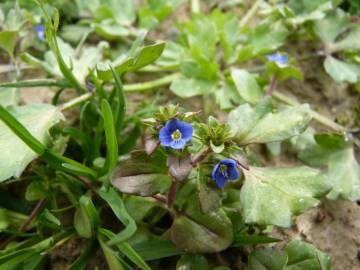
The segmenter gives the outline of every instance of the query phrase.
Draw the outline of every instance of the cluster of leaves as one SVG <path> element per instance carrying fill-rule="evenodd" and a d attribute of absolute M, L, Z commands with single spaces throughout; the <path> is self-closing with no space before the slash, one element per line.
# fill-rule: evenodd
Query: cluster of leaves
<path fill-rule="evenodd" d="M 47 256 L 52 250 L 70 240 L 80 237 L 88 240 L 80 257 L 70 264 L 67 269 L 84 269 L 93 258 L 97 248 L 101 249 L 110 269 L 162 269 L 162 258 L 180 256 L 175 269 L 230 269 L 215 262 L 209 263 L 205 255 L 230 249 L 243 251 L 244 246 L 273 243 L 281 240 L 266 236 L 273 226 L 291 227 L 294 217 L 319 204 L 322 198 L 360 200 L 360 167 L 355 158 L 351 134 L 335 124 L 337 133 L 318 133 L 309 127 L 311 120 L 320 118 L 308 105 L 290 102 L 274 90 L 276 84 L 291 77 L 303 79 L 294 56 L 282 63 L 267 56 L 283 47 L 287 40 L 307 35 L 309 39 L 319 38 L 325 45 L 319 56 L 325 56 L 324 69 L 338 82 L 357 83 L 359 75 L 357 38 L 359 34 L 359 25 L 352 22 L 349 14 L 338 8 L 340 1 L 279 1 L 275 6 L 258 0 L 241 20 L 232 11 L 216 9 L 209 14 L 198 12 L 196 0 L 192 3 L 193 15 L 178 26 L 178 35 L 174 41 L 157 41 L 150 45 L 143 45 L 148 39 L 146 30 L 155 29 L 182 1 L 150 1 L 138 8 L 131 0 L 79 0 L 62 5 L 57 1 L 48 1 L 62 10 L 74 10 L 65 19 L 72 23 L 59 27 L 60 17 L 58 10 L 43 1 L 28 3 L 16 2 L 15 8 L 7 3 L 2 5 L 0 45 L 16 65 L 24 64 L 44 70 L 52 78 L 46 79 L 19 81 L 19 66 L 13 82 L 0 84 L 0 148 L 4 154 L 0 158 L 0 202 L 0 229 L 4 237 L 0 258 L 1 269 L 47 269 Z M 248 269 L 320 269 L 330 269 L 329 257 L 311 245 L 298 241 L 290 241 L 283 250 L 266 248 L 253 251 L 248 258 Z M 205 124 L 197 112 L 188 112 L 179 106 L 169 105 L 158 108 L 149 102 L 127 114 L 125 92 L 147 90 L 169 84 L 172 92 L 183 99 L 201 95 L 216 102 L 221 109 L 228 112 L 227 120 L 222 123 L 211 115 Z M 285 144 L 294 151 L 305 165 L 285 168 L 270 167 L 258 160 L 254 146 L 265 145 L 272 155 L 280 155 Z M 192 126 L 194 131 L 181 150 L 165 146 L 158 133 L 176 118 Z M 56 88 L 52 104 L 18 105 L 17 87 L 51 86 Z M 217 163 L 225 159 L 232 159 L 237 165 L 242 178 L 227 183 L 224 189 L 219 189 L 212 173 Z M 122 85 L 128 73 L 145 72 L 160 74 L 160 78 L 149 82 Z M 68 126 L 65 122 L 64 112 L 80 105 L 78 123 Z M 42 19 L 45 26 L 46 39 L 35 38 L 35 27 Z M 73 89 L 76 97 L 65 103 L 59 104 L 65 88 Z M 256 12 L 260 13 L 258 22 L 253 28 L 247 25 Z M 174 140 L 183 136 L 180 126 L 169 135 Z M 84 42 L 90 37 L 99 43 L 95 46 Z M 204 111 L 213 113 L 216 107 L 212 104 Z M 28 201 L 37 204 L 30 214 Z M 264 65 L 252 67 L 257 60 Z M 69 213 L 72 217 L 69 222 L 64 216 Z M 286 105 L 280 105 L 276 100 L 285 101 Z M 26 183 L 24 190 L 18 183 Z M 224 8 L 231 7 L 231 0 Z"/>

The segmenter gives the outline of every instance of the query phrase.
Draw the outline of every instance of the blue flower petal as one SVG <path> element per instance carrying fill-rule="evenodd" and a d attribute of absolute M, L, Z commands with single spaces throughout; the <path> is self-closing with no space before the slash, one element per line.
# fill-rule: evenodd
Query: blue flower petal
<path fill-rule="evenodd" d="M 192 126 L 189 123 L 183 122 L 175 118 L 170 120 L 169 120 L 161 130 L 160 129 L 159 135 L 159 139 L 162 145 L 173 148 L 174 149 L 180 149 L 184 148 L 187 142 L 192 138 L 193 130 Z M 181 138 L 177 139 L 179 140 L 175 140 L 172 138 L 172 134 L 178 129 L 181 134 Z"/>
<path fill-rule="evenodd" d="M 229 179 L 232 180 L 236 180 L 241 177 L 239 176 L 241 175 L 239 170 L 236 165 L 236 167 L 231 167 L 229 166 L 228 168 L 228 172 L 227 170 L 229 177 Z"/>
<path fill-rule="evenodd" d="M 288 56 L 284 54 L 274 53 L 276 54 L 268 55 L 265 57 L 269 60 L 268 61 L 276 62 L 281 65 L 286 65 L 288 62 Z"/>
<path fill-rule="evenodd" d="M 185 122 L 181 122 L 178 128 L 182 135 L 182 140 L 183 138 L 186 142 L 188 141 L 192 138 L 193 132 L 193 128 L 190 124 Z"/>
<path fill-rule="evenodd" d="M 178 129 L 179 129 L 179 126 L 184 122 L 182 122 L 179 120 L 175 118 L 170 120 L 166 123 L 165 127 L 166 127 L 168 131 L 172 133 Z"/>
<path fill-rule="evenodd" d="M 214 179 L 216 184 L 219 188 L 223 188 L 226 184 L 228 180 L 225 176 L 218 171 L 215 173 L 215 177 Z"/>
<path fill-rule="evenodd" d="M 45 29 L 44 25 L 38 25 L 35 27 L 35 31 L 36 29 L 38 39 L 42 41 L 45 39 Z"/>
<path fill-rule="evenodd" d="M 235 160 L 231 159 L 224 159 L 219 162 L 222 164 L 224 164 L 231 167 L 237 166 L 237 164 Z"/>
<path fill-rule="evenodd" d="M 216 183 L 219 188 L 223 188 L 229 179 L 230 180 L 236 180 L 241 177 L 240 176 L 241 174 L 238 168 L 236 161 L 232 159 L 223 159 L 215 165 L 213 170 L 212 173 L 212 177 L 215 181 Z M 227 167 L 227 176 L 226 174 L 224 175 L 220 170 L 221 165 L 226 165 Z"/>
<path fill-rule="evenodd" d="M 178 149 L 183 149 L 186 144 L 186 141 L 182 139 L 177 141 L 172 141 L 169 146 L 174 149 L 180 150 Z"/>
<path fill-rule="evenodd" d="M 221 162 L 220 162 L 216 164 L 213 169 L 212 174 L 212 178 L 215 180 L 217 176 L 219 168 L 220 168 Z"/>
<path fill-rule="evenodd" d="M 170 145 L 172 142 L 173 141 L 171 137 L 171 133 L 167 131 L 169 130 L 167 128 L 166 126 L 162 128 L 161 127 L 159 134 L 159 139 L 162 145 L 166 146 L 170 146 Z"/>

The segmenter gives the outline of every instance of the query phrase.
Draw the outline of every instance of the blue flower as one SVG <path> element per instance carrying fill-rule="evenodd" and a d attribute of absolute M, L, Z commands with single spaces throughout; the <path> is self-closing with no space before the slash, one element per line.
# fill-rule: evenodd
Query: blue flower
<path fill-rule="evenodd" d="M 161 128 L 159 136 L 160 141 L 162 146 L 170 147 L 174 149 L 182 149 L 191 138 L 192 138 L 193 130 L 192 126 L 189 123 L 183 122 L 175 118 L 168 121 L 163 128 Z"/>
<path fill-rule="evenodd" d="M 45 39 L 45 29 L 44 25 L 40 24 L 41 25 L 37 25 L 35 28 L 36 32 L 37 32 L 37 36 L 39 40 L 44 41 Z"/>
<path fill-rule="evenodd" d="M 228 181 L 229 180 L 235 180 L 239 179 L 241 174 L 238 168 L 236 161 L 232 159 L 223 159 L 223 160 L 216 164 L 212 172 L 212 178 L 215 180 L 216 184 L 219 188 L 223 188 Z"/>
<path fill-rule="evenodd" d="M 277 53 L 269 55 L 266 56 L 267 60 L 272 62 L 276 62 L 280 65 L 286 65 L 288 62 L 288 56 L 286 54 L 282 54 Z"/>

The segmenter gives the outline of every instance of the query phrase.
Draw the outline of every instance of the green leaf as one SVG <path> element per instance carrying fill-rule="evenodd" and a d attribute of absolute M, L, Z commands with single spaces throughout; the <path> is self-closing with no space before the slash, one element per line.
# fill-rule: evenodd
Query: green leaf
<path fill-rule="evenodd" d="M 128 213 L 126 209 L 122 199 L 114 189 L 110 187 L 107 191 L 103 186 L 99 192 L 100 197 L 108 203 L 111 208 L 118 219 L 127 227 L 110 240 L 109 244 L 117 244 L 129 238 L 136 232 L 137 228 L 136 224 L 134 220 Z"/>
<path fill-rule="evenodd" d="M 171 185 L 172 179 L 170 176 L 163 174 L 158 174 L 154 173 L 152 174 L 142 174 L 130 176 L 119 177 L 113 178 L 112 183 L 119 190 L 124 193 L 135 195 L 143 196 L 145 197 L 154 195 L 160 193 L 166 193 Z"/>
<path fill-rule="evenodd" d="M 360 36 L 360 27 L 359 25 L 355 25 L 347 35 L 341 40 L 332 45 L 331 49 L 332 49 L 333 52 L 345 50 L 353 50 L 357 51 L 360 50 L 360 40 L 359 42 Z"/>
<path fill-rule="evenodd" d="M 18 90 L 14 88 L 7 88 L 1 89 L 1 84 L 0 86 L 0 105 L 4 106 L 5 107 L 12 105 L 17 105 L 19 97 Z"/>
<path fill-rule="evenodd" d="M 228 121 L 235 139 L 242 145 L 253 143 L 266 143 L 284 140 L 301 133 L 306 129 L 312 117 L 308 104 L 299 105 L 285 108 L 275 112 L 271 112 L 271 98 L 265 97 L 253 108 L 248 104 L 242 105 L 229 113 Z"/>
<path fill-rule="evenodd" d="M 312 245 L 301 241 L 296 240 L 292 240 L 284 249 L 287 254 L 289 258 L 288 263 L 285 269 L 288 270 L 309 270 L 307 269 L 316 270 L 330 270 L 330 259 L 328 255 L 322 252 L 317 249 Z"/>
<path fill-rule="evenodd" d="M 173 93 L 182 98 L 188 98 L 199 95 L 204 95 L 209 94 L 214 91 L 215 84 L 216 83 L 212 81 L 202 80 L 203 79 L 190 78 L 183 76 L 176 78 L 171 84 L 170 89 Z"/>
<path fill-rule="evenodd" d="M 276 62 L 274 61 L 270 61 L 266 63 L 266 70 L 270 78 L 272 75 L 276 75 L 276 78 L 278 82 L 280 82 L 284 81 L 289 78 L 294 78 L 298 80 L 303 80 L 303 75 L 300 69 L 297 67 L 290 65 L 280 65 Z"/>
<path fill-rule="evenodd" d="M 122 25 L 131 25 L 131 23 L 133 23 L 136 18 L 136 14 L 135 5 L 134 1 L 130 0 L 106 0 L 101 2 L 104 6 L 109 7 L 112 13 L 112 15 L 118 24 Z"/>
<path fill-rule="evenodd" d="M 1 231 L 9 227 L 11 223 L 8 216 L 7 210 L 3 208 L 0 208 L 0 231 Z"/>
<path fill-rule="evenodd" d="M 286 253 L 282 251 L 280 251 L 269 249 L 263 249 L 261 250 L 257 250 L 250 255 L 249 258 L 248 264 L 249 268 L 249 270 L 284 270 L 285 267 L 288 260 L 288 257 Z"/>
<path fill-rule="evenodd" d="M 13 57 L 14 51 L 14 50 L 18 36 L 18 31 L 3 31 L 1 32 L 0 33 L 0 47 L 4 49 L 10 56 L 11 57 Z"/>
<path fill-rule="evenodd" d="M 126 269 L 121 262 L 119 255 L 113 250 L 102 240 L 100 236 L 98 236 L 98 239 L 103 252 L 109 268 L 109 270 L 124 270 Z"/>
<path fill-rule="evenodd" d="M 237 234 L 239 235 L 235 235 L 233 244 L 232 245 L 232 246 L 237 247 L 249 245 L 265 244 L 269 243 L 273 243 L 281 241 L 281 239 L 271 237 L 260 235 L 249 235 Z"/>
<path fill-rule="evenodd" d="M 333 10 L 334 8 L 332 1 L 324 0 L 311 1 L 303 0 L 291 0 L 289 4 L 295 14 L 296 15 L 292 18 L 290 20 L 291 23 L 297 25 L 302 24 L 308 21 L 315 20 L 323 19 L 325 16 L 327 11 Z"/>
<path fill-rule="evenodd" d="M 171 67 L 177 66 L 179 65 L 181 60 L 181 56 L 183 55 L 185 48 L 179 44 L 171 41 L 167 41 L 164 49 L 160 57 L 157 59 L 156 64 L 160 66 Z"/>
<path fill-rule="evenodd" d="M 19 177 L 28 164 L 40 154 L 44 153 L 45 147 L 41 144 L 46 144 L 48 137 L 48 130 L 63 118 L 63 117 L 56 107 L 44 104 L 30 105 L 15 107 L 9 107 L 7 111 L 0 106 L 0 119 L 6 122 L 0 122 L 0 151 L 3 153 L 0 158 L 0 181 L 3 181 L 11 177 Z M 13 117 L 15 117 L 20 123 L 15 123 Z M 14 135 L 13 131 L 15 131 L 18 136 Z M 11 125 L 11 129 L 6 125 Z M 32 149 L 28 146 L 31 145 Z"/>
<path fill-rule="evenodd" d="M 108 40 L 117 40 L 123 37 L 129 36 L 131 32 L 130 31 L 127 27 L 122 26 L 112 21 L 103 21 L 100 23 L 94 23 L 93 27 L 94 27 L 95 32 L 102 37 L 103 37 Z"/>
<path fill-rule="evenodd" d="M 79 206 L 76 210 L 74 220 L 74 226 L 76 230 L 80 236 L 86 238 L 90 238 L 95 235 L 95 232 L 100 222 L 100 220 L 97 211 L 90 198 L 84 195 L 80 197 L 79 202 Z"/>
<path fill-rule="evenodd" d="M 114 69 L 111 67 L 113 78 L 114 76 L 115 85 L 115 89 L 112 91 L 115 91 L 115 96 L 112 103 L 113 107 L 114 115 L 114 121 L 116 134 L 119 134 L 121 128 L 124 121 L 125 116 L 126 112 L 126 105 L 125 98 L 123 90 L 123 86 L 120 78 Z"/>
<path fill-rule="evenodd" d="M 151 269 L 146 263 L 143 259 L 128 243 L 124 242 L 120 242 L 116 244 L 116 245 L 120 252 L 121 252 L 127 256 L 131 261 L 139 267 L 144 270 L 151 270 Z M 108 230 L 101 228 L 100 227 L 99 232 L 104 235 L 110 239 L 112 239 L 117 236 L 112 232 Z"/>
<path fill-rule="evenodd" d="M 301 152 L 299 156 L 302 161 L 312 166 L 326 166 L 328 169 L 326 175 L 328 180 L 331 184 L 332 188 L 327 197 L 331 199 L 342 199 L 354 201 L 360 199 L 360 166 L 355 157 L 353 147 L 346 145 L 345 146 L 339 145 L 338 139 L 331 139 L 332 142 L 336 141 L 333 145 L 328 145 L 329 137 L 325 142 L 324 137 L 321 141 L 318 137 L 317 144 L 310 147 Z M 327 136 L 332 138 L 332 135 Z"/>
<path fill-rule="evenodd" d="M 26 200 L 30 201 L 34 201 L 46 198 L 49 194 L 43 182 L 41 181 L 33 181 L 28 185 L 26 189 L 25 196 Z"/>
<path fill-rule="evenodd" d="M 270 168 L 252 167 L 248 170 L 243 170 L 246 179 L 240 193 L 240 199 L 244 218 L 246 223 L 270 224 L 289 228 L 292 224 L 292 214 L 299 214 L 319 204 L 319 200 L 315 198 L 322 195 L 329 190 L 331 186 L 321 171 L 303 166 L 302 167 L 286 168 Z"/>
<path fill-rule="evenodd" d="M 134 64 L 131 68 L 131 70 L 137 70 L 152 63 L 160 57 L 165 47 L 165 43 L 164 42 L 160 42 L 155 44 L 143 47 L 135 59 Z"/>
<path fill-rule="evenodd" d="M 335 81 L 340 83 L 343 82 L 356 83 L 360 74 L 360 65 L 345 62 L 337 59 L 331 56 L 327 56 L 324 62 L 324 67 L 326 71 Z"/>
<path fill-rule="evenodd" d="M 191 253 L 212 253 L 219 252 L 226 249 L 233 242 L 233 234 L 232 225 L 230 220 L 225 213 L 223 209 L 219 208 L 208 213 L 202 213 L 197 201 L 196 196 L 192 196 L 188 201 L 187 207 L 184 213 L 180 214 L 177 214 L 170 229 L 170 235 L 173 242 L 179 247 Z"/>
<path fill-rule="evenodd" d="M 231 71 L 231 75 L 234 82 L 237 90 L 242 98 L 247 102 L 251 104 L 256 104 L 259 99 L 263 96 L 263 92 L 259 86 L 253 74 L 251 74 L 245 70 L 238 69 L 234 69 Z"/>
<path fill-rule="evenodd" d="M 99 63 L 97 66 L 97 72 L 99 79 L 106 81 L 110 81 L 113 78 L 110 66 L 102 63 Z M 119 63 L 114 65 L 114 68 L 117 74 L 120 76 L 127 71 L 130 70 L 134 63 L 134 59 L 133 58 L 129 58 L 124 60 Z"/>
<path fill-rule="evenodd" d="M 285 41 L 288 34 L 288 32 L 284 26 L 280 22 L 276 23 L 267 23 L 269 22 L 258 25 L 254 28 L 252 28 L 249 37 L 248 45 L 242 47 L 239 53 L 238 57 L 239 61 L 244 61 L 249 59 L 259 54 L 269 53 L 277 49 L 284 44 Z"/>
<path fill-rule="evenodd" d="M 85 269 L 90 260 L 92 259 L 96 252 L 97 246 L 98 246 L 97 241 L 93 239 L 86 247 L 82 252 L 81 255 L 65 270 L 81 270 Z"/>
<path fill-rule="evenodd" d="M 115 124 L 111 108 L 107 100 L 103 98 L 101 105 L 102 114 L 104 121 L 105 136 L 107 149 L 106 161 L 103 169 L 105 173 L 111 173 L 112 171 L 116 166 L 118 159 L 118 152 L 117 135 L 115 131 Z"/>
<path fill-rule="evenodd" d="M 320 20 L 316 20 L 314 23 L 313 28 L 316 35 L 326 44 L 330 44 L 334 42 L 338 35 L 342 32 L 344 28 L 349 22 L 349 16 L 344 12 L 340 9 L 336 9 L 335 11 L 329 13 L 329 15 L 325 18 Z"/>
<path fill-rule="evenodd" d="M 129 56 L 124 56 L 122 55 L 120 59 L 111 64 L 114 68 L 117 74 L 120 76 L 124 73 L 130 71 L 135 71 L 143 67 L 152 63 L 158 59 L 164 50 L 165 44 L 164 42 L 161 42 L 146 46 L 145 46 L 140 49 L 138 53 L 135 57 Z M 112 78 L 112 72 L 110 66 L 103 63 L 98 65 L 97 66 L 97 70 L 98 76 L 101 80 L 108 81 Z"/>
<path fill-rule="evenodd" d="M 161 151 L 157 151 L 150 156 L 142 151 L 133 151 L 130 157 L 120 160 L 117 167 L 112 176 L 112 184 L 123 193 L 135 194 L 142 196 L 151 196 L 160 193 L 165 193 L 170 187 L 172 179 L 168 174 L 168 170 L 166 164 L 166 157 Z"/>
<path fill-rule="evenodd" d="M 156 260 L 169 257 L 176 256 L 183 254 L 185 253 L 174 245 L 171 241 L 165 240 L 150 240 L 152 241 L 143 242 L 132 245 L 135 250 L 144 260 L 149 261 Z"/>
<path fill-rule="evenodd" d="M 191 254 L 184 254 L 186 255 L 182 255 L 180 259 L 177 261 L 176 268 L 178 270 L 200 270 L 198 269 L 205 270 L 210 270 L 210 266 L 205 257 L 201 255 Z"/>

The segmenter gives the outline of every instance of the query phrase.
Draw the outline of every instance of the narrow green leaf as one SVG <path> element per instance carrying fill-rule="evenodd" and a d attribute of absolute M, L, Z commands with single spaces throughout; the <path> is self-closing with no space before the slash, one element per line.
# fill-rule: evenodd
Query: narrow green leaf
<path fill-rule="evenodd" d="M 174 245 L 171 241 L 165 240 L 150 240 L 152 241 L 143 242 L 132 245 L 135 250 L 144 260 L 149 261 L 165 258 L 180 255 L 186 253 Z"/>
<path fill-rule="evenodd" d="M 103 252 L 109 268 L 111 270 L 124 270 L 126 269 L 121 262 L 120 258 L 116 252 L 114 251 L 98 236 L 98 239 Z"/>
<path fill-rule="evenodd" d="M 100 222 L 100 220 L 96 209 L 94 205 L 89 197 L 84 195 L 80 197 L 79 202 L 79 206 L 76 211 L 75 213 L 74 222 L 74 226 L 79 235 L 85 238 L 90 238 L 95 235 L 95 232 Z"/>
<path fill-rule="evenodd" d="M 151 270 L 151 269 L 146 263 L 143 259 L 128 243 L 124 241 L 125 242 L 119 242 L 115 245 L 119 250 L 121 252 L 127 257 L 135 264 L 139 267 L 144 270 Z M 112 239 L 117 236 L 112 232 L 103 228 L 99 228 L 99 233 L 103 234 L 105 236 L 109 239 Z"/>
<path fill-rule="evenodd" d="M 103 99 L 101 105 L 102 112 L 104 123 L 105 134 L 107 149 L 106 163 L 104 169 L 105 173 L 108 173 L 112 171 L 116 166 L 118 159 L 118 151 L 117 136 L 115 130 L 114 121 L 111 108 L 107 100 Z"/>
<path fill-rule="evenodd" d="M 128 213 L 126 209 L 122 199 L 116 191 L 112 187 L 107 190 L 103 187 L 99 192 L 100 197 L 108 203 L 111 208 L 118 219 L 125 225 L 125 229 L 123 230 L 110 240 L 109 243 L 110 245 L 119 243 L 129 238 L 136 232 L 137 228 L 136 224 L 134 220 Z"/>
<path fill-rule="evenodd" d="M 13 132 L 37 154 L 40 155 L 45 151 L 45 146 L 28 131 L 14 116 L 1 105 L 0 106 L 0 118 Z M 22 107 L 26 109 L 28 108 Z"/>
<path fill-rule="evenodd" d="M 82 254 L 66 269 L 69 270 L 81 270 L 85 269 L 90 260 L 94 258 L 97 248 L 98 244 L 96 240 L 91 240 L 89 244 L 87 246 L 82 252 Z"/>
<path fill-rule="evenodd" d="M 123 86 L 120 78 L 112 66 L 111 68 L 112 74 L 114 78 L 115 82 L 115 98 L 114 102 L 116 103 L 116 107 L 114 109 L 114 121 L 116 133 L 117 135 L 124 121 L 126 111 L 126 107 L 125 98 L 123 90 Z"/>

